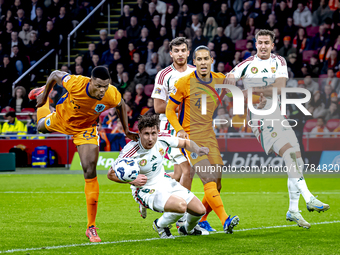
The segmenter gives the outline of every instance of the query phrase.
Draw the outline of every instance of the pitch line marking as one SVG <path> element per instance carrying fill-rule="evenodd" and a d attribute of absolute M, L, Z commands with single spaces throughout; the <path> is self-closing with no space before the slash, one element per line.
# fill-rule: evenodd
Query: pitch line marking
<path fill-rule="evenodd" d="M 74 247 L 89 246 L 99 245 L 114 244 L 127 243 L 142 242 L 158 240 L 162 240 L 159 238 L 146 238 L 148 239 L 127 240 L 116 241 L 110 242 L 88 243 L 76 244 L 65 245 L 55 246 L 49 246 L 37 248 L 15 249 L 10 250 L 0 251 L 0 255 L 2 253 L 25 252 L 29 251 L 46 250 L 52 250 L 57 249 Z M 283 228 L 292 227 L 296 227 L 296 225 L 280 225 L 276 226 L 272 226 L 253 228 L 234 230 L 236 232 L 240 232 L 258 230 L 268 229 Z M 329 224 L 340 223 L 340 220 L 336 220 L 334 221 L 327 221 L 323 222 L 311 223 L 311 225 L 318 225 Z M 224 235 L 224 231 L 218 231 L 211 234 L 218 234 L 223 233 Z M 185 237 L 183 236 L 173 236 L 176 238 Z"/>

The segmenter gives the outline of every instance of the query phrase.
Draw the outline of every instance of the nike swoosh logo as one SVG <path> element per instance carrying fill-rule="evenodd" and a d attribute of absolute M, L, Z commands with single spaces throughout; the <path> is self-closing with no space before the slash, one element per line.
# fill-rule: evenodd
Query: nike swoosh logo
<path fill-rule="evenodd" d="M 319 209 L 323 209 L 325 207 L 321 206 L 322 207 L 314 206 Z"/>
<path fill-rule="evenodd" d="M 196 96 L 200 95 L 200 93 L 195 93 L 195 97 Z"/>
<path fill-rule="evenodd" d="M 220 196 L 218 195 L 214 195 L 216 196 L 212 196 L 215 197 Z"/>

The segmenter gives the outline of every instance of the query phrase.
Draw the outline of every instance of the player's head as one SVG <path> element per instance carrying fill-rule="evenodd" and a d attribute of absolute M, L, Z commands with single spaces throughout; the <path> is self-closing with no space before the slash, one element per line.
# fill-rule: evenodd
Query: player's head
<path fill-rule="evenodd" d="M 138 122 L 138 128 L 140 135 L 140 140 L 142 145 L 145 149 L 149 149 L 153 148 L 153 147 L 157 141 L 159 130 L 159 115 L 157 114 L 152 114 L 154 115 L 148 114 L 146 114 L 139 117 Z"/>
<path fill-rule="evenodd" d="M 262 59 L 268 59 L 270 56 L 270 54 L 274 46 L 275 35 L 273 31 L 262 29 L 255 35 L 256 41 L 255 46 L 256 44 L 257 52 L 257 56 Z"/>
<path fill-rule="evenodd" d="M 97 66 L 92 70 L 90 83 L 89 88 L 89 92 L 90 96 L 98 100 L 100 100 L 104 97 L 105 93 L 108 89 L 110 81 L 110 76 L 109 72 L 107 68 L 103 66 Z"/>
<path fill-rule="evenodd" d="M 211 65 L 213 62 L 213 57 L 211 56 L 211 52 L 209 48 L 206 46 L 199 46 L 194 50 L 193 57 L 193 62 L 197 69 L 197 73 L 204 77 L 205 77 L 209 74 L 210 74 L 211 69 Z"/>
<path fill-rule="evenodd" d="M 173 62 L 178 65 L 181 66 L 187 64 L 187 58 L 188 58 L 190 53 L 188 50 L 188 42 L 186 38 L 184 37 L 177 37 L 171 41 L 169 45 L 170 49 L 170 55 L 173 59 Z"/>

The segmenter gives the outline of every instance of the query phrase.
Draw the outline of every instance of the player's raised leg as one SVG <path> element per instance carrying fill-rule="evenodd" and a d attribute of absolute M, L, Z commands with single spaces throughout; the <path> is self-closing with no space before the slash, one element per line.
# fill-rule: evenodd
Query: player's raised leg
<path fill-rule="evenodd" d="M 85 183 L 85 192 L 87 207 L 87 215 L 88 221 L 87 226 L 86 235 L 90 240 L 92 242 L 100 242 L 101 240 L 98 235 L 96 230 L 96 226 L 95 222 L 96 218 L 98 202 L 99 194 L 99 186 L 96 173 L 96 166 L 98 158 L 99 150 L 97 145 L 91 144 L 85 144 L 77 146 L 77 148 L 84 173 Z"/>

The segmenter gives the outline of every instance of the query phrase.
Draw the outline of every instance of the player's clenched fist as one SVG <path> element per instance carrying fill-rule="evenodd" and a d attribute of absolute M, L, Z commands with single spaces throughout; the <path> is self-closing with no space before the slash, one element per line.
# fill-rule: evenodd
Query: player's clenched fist
<path fill-rule="evenodd" d="M 147 181 L 147 177 L 145 175 L 141 174 L 139 174 L 135 180 L 129 183 L 136 186 L 141 186 L 145 185 Z"/>
<path fill-rule="evenodd" d="M 197 152 L 198 155 L 200 156 L 207 155 L 209 152 L 209 148 L 205 147 L 200 147 Z"/>

